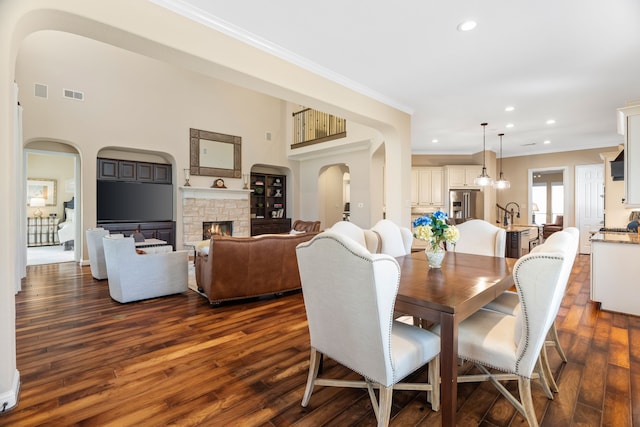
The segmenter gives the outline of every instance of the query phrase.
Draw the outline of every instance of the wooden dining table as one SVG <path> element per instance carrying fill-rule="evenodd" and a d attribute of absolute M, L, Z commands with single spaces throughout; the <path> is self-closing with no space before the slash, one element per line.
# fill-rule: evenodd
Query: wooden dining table
<path fill-rule="evenodd" d="M 441 413 L 443 426 L 455 426 L 457 405 L 458 343 L 458 324 L 513 285 L 512 269 L 517 259 L 447 252 L 441 268 L 429 268 L 425 254 L 421 251 L 396 258 L 401 268 L 401 275 L 395 310 L 399 312 L 441 325 Z"/>

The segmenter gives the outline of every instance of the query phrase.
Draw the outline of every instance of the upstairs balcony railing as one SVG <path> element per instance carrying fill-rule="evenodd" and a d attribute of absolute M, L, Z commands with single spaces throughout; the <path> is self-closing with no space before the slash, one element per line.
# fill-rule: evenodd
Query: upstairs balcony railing
<path fill-rule="evenodd" d="M 298 148 L 322 142 L 346 137 L 346 120 L 327 113 L 322 112 L 307 108 L 293 114 L 293 122 L 294 128 L 293 135 L 294 141 L 290 148 Z"/>

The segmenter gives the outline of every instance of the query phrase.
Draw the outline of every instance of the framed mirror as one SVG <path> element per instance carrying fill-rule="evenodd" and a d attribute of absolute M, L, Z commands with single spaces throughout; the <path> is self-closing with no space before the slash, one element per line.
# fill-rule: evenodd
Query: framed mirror
<path fill-rule="evenodd" d="M 208 176 L 238 178 L 242 178 L 241 169 L 241 137 L 196 129 L 190 128 L 190 174 L 198 176 Z"/>

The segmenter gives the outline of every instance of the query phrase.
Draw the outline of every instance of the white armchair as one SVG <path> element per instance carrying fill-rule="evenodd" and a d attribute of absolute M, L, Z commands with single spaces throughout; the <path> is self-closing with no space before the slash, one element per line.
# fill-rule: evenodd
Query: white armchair
<path fill-rule="evenodd" d="M 107 270 L 105 261 L 103 243 L 102 239 L 109 235 L 109 231 L 102 228 L 95 228 L 91 229 L 86 229 L 86 235 L 87 247 L 91 271 L 92 275 L 95 279 L 102 280 L 107 278 Z M 121 234 L 113 234 L 112 238 L 125 237 Z"/>
<path fill-rule="evenodd" d="M 399 265 L 393 257 L 385 254 L 372 254 L 361 245 L 349 238 L 333 232 L 324 232 L 314 237 L 311 241 L 299 244 L 296 250 L 311 341 L 310 366 L 302 406 L 307 406 L 315 386 L 361 387 L 368 389 L 379 426 L 385 426 L 389 423 L 393 389 L 410 389 L 428 391 L 433 410 L 439 410 L 439 357 L 440 341 L 436 335 L 426 330 L 393 320 L 394 304 L 398 290 L 400 273 Z M 318 378 L 320 359 L 323 354 L 365 377 L 365 381 L 359 381 Z M 398 384 L 400 380 L 428 363 L 428 384 Z M 379 405 L 373 392 L 373 388 L 379 388 Z"/>
<path fill-rule="evenodd" d="M 500 257 L 505 257 L 506 241 L 506 231 L 484 220 L 474 219 L 455 226 L 459 232 L 459 238 L 455 245 L 451 243 L 447 242 L 447 250 L 463 253 Z"/>
<path fill-rule="evenodd" d="M 413 241 L 413 234 L 408 228 L 399 226 L 390 220 L 384 219 L 377 222 L 371 229 L 379 235 L 381 245 L 380 246 L 380 253 L 388 254 L 394 257 L 410 254 Z"/>
<path fill-rule="evenodd" d="M 188 289 L 188 251 L 182 251 L 148 254 L 137 254 L 133 238 L 113 238 L 108 236 L 103 238 L 103 242 L 110 294 L 114 300 L 123 303 L 184 292 Z"/>

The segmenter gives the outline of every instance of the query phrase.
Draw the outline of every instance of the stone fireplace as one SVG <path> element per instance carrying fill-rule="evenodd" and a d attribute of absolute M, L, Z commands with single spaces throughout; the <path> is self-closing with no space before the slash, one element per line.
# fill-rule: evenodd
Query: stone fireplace
<path fill-rule="evenodd" d="M 218 223 L 222 222 L 230 223 L 229 231 L 230 235 L 238 237 L 250 237 L 250 215 L 249 200 L 250 190 L 220 189 L 212 188 L 180 187 L 182 195 L 183 243 L 191 243 L 203 240 L 203 223 L 208 222 Z"/>

